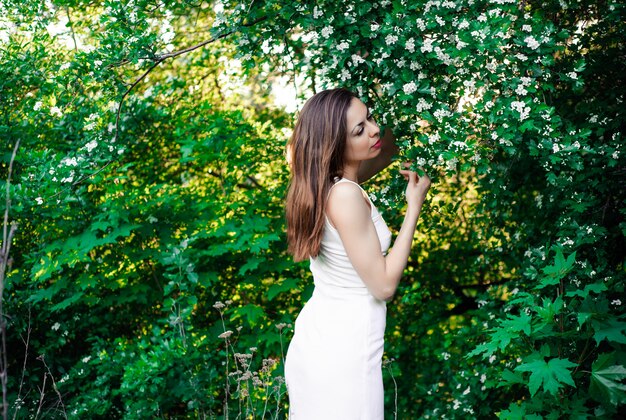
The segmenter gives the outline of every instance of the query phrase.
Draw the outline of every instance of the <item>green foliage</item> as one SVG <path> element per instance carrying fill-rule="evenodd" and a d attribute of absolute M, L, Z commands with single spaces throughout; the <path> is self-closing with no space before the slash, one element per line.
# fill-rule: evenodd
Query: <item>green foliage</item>
<path fill-rule="evenodd" d="M 323 87 L 342 85 L 357 90 L 382 124 L 393 129 L 403 158 L 424 169 L 434 180 L 405 277 L 388 313 L 386 352 L 395 361 L 385 379 L 387 412 L 396 408 L 392 390 L 397 383 L 399 418 L 612 418 L 623 412 L 626 401 L 624 282 L 625 217 L 623 56 L 626 8 L 618 1 L 404 1 L 354 2 L 265 0 L 250 2 L 135 1 L 55 2 L 4 1 L 0 7 L 0 126 L 3 181 L 15 141 L 21 140 L 10 188 L 10 219 L 18 223 L 2 298 L 7 321 L 10 413 L 27 416 L 111 418 L 257 416 L 284 418 L 286 407 L 281 362 L 289 337 L 286 331 L 313 288 L 307 266 L 294 264 L 286 253 L 282 205 L 289 177 L 283 148 L 293 116 L 270 106 L 272 86 L 284 80 L 298 88 L 298 100 Z M 403 184 L 392 168 L 367 186 L 391 227 L 401 225 Z"/>

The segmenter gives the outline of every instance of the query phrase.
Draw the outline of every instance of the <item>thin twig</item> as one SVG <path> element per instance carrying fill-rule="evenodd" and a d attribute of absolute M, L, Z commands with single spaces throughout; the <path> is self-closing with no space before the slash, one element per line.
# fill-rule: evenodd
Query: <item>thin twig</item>
<path fill-rule="evenodd" d="M 21 407 L 21 394 L 23 387 L 24 379 L 28 357 L 28 352 L 30 339 L 31 329 L 31 309 L 29 305 L 28 312 L 28 324 L 27 331 L 26 340 L 22 339 L 25 345 L 25 349 L 23 365 L 19 387 L 18 392 L 17 400 L 17 404 L 14 412 L 13 419 L 15 420 L 19 411 Z"/>
<path fill-rule="evenodd" d="M 6 338 L 6 326 L 5 315 L 3 311 L 3 294 L 4 290 L 6 269 L 9 262 L 9 254 L 13 237 L 17 228 L 17 224 L 13 223 L 9 226 L 9 213 L 11 204 L 10 189 L 10 185 L 14 161 L 21 141 L 18 139 L 15 144 L 9 164 L 6 185 L 6 199 L 3 223 L 3 239 L 2 246 L 0 250 L 0 334 L 1 338 L 0 349 L 1 354 L 0 363 L 0 380 L 2 387 L 2 396 L 3 406 L 2 411 L 3 419 L 6 420 L 8 415 L 7 385 L 8 375 L 8 368 Z"/>

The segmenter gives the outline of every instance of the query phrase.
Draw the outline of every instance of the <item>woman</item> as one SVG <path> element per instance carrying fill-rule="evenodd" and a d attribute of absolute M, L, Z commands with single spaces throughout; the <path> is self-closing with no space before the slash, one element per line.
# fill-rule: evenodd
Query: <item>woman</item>
<path fill-rule="evenodd" d="M 393 146 L 390 139 L 381 140 L 380 131 L 367 108 L 352 92 L 344 89 L 322 91 L 309 99 L 302 109 L 288 146 L 292 175 L 286 206 L 289 249 L 297 262 L 309 258 L 315 285 L 313 294 L 295 321 L 295 331 L 286 356 L 285 374 L 289 396 L 291 420 L 344 420 L 383 419 L 383 390 L 381 365 L 384 341 L 386 303 L 394 294 L 408 259 L 419 214 L 430 184 L 429 178 L 408 170 L 399 171 L 408 181 L 406 189 L 407 213 L 393 247 L 387 254 L 391 241 L 391 234 L 380 214 L 359 185 L 360 181 L 388 164 Z"/>

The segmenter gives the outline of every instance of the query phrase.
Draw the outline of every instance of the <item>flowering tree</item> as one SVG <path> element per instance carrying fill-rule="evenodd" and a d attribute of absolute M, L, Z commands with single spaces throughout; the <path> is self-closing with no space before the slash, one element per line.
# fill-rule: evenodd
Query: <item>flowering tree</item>
<path fill-rule="evenodd" d="M 624 292 L 624 140 L 623 81 L 624 7 L 618 1 L 473 1 L 287 2 L 279 0 L 205 3 L 144 0 L 95 4 L 60 0 L 47 3 L 3 1 L 1 53 L 3 171 L 9 168 L 11 152 L 19 139 L 7 210 L 18 224 L 3 297 L 8 318 L 8 401 L 13 412 L 51 410 L 66 416 L 173 416 L 271 412 L 275 418 L 286 412 L 278 362 L 283 335 L 312 288 L 305 266 L 292 264 L 284 249 L 282 205 L 287 177 L 282 148 L 292 118 L 267 106 L 271 82 L 280 76 L 292 79 L 301 98 L 324 87 L 343 85 L 354 89 L 371 107 L 379 122 L 394 131 L 403 158 L 434 178 L 433 192 L 417 233 L 419 242 L 396 300 L 390 305 L 387 333 L 387 405 L 402 418 L 469 418 L 612 417 L 626 400 Z M 369 187 L 392 226 L 402 206 L 401 183 L 391 170 L 378 176 L 384 181 Z M 256 370 L 250 359 L 256 353 L 266 356 Z"/>

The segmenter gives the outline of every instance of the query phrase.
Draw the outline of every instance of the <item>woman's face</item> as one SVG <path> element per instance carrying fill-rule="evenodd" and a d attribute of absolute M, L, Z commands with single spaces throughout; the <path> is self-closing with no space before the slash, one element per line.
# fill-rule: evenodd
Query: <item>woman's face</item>
<path fill-rule="evenodd" d="M 376 156 L 380 153 L 382 142 L 380 138 L 380 131 L 378 126 L 375 122 L 365 104 L 357 98 L 353 98 L 346 114 L 347 126 L 347 133 L 345 155 L 346 164 L 352 163 L 370 159 Z"/>

